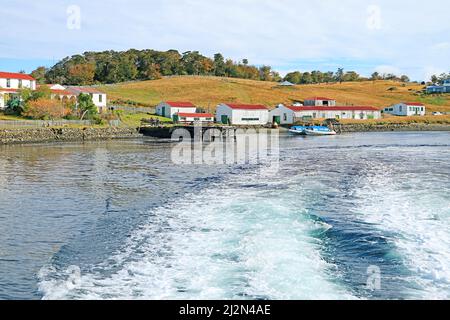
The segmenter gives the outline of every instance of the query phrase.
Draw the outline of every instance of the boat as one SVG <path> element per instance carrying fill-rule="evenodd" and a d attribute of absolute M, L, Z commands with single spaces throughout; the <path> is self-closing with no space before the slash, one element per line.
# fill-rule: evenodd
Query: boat
<path fill-rule="evenodd" d="M 305 129 L 308 127 L 304 126 L 295 126 L 290 128 L 289 132 L 297 135 L 305 135 Z"/>
<path fill-rule="evenodd" d="M 311 126 L 313 127 L 308 127 L 304 130 L 304 134 L 308 136 L 332 136 L 337 134 L 336 131 L 332 130 L 329 128 L 325 126 Z"/>

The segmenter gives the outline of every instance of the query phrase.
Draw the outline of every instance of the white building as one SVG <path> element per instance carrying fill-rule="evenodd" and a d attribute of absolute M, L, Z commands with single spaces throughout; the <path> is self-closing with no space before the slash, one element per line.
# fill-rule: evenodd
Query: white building
<path fill-rule="evenodd" d="M 398 116 L 425 116 L 426 114 L 426 108 L 423 104 L 419 103 L 399 103 L 384 109 L 384 113 L 390 114 Z"/>
<path fill-rule="evenodd" d="M 28 88 L 32 90 L 36 90 L 36 80 L 32 77 L 28 75 L 19 73 L 0 72 L 0 109 L 4 109 L 8 100 L 12 97 L 18 94 L 20 89 L 24 88 Z"/>
<path fill-rule="evenodd" d="M 176 123 L 179 119 L 178 114 L 181 113 L 189 113 L 193 114 L 197 112 L 197 107 L 191 103 L 189 102 L 178 102 L 168 101 L 166 102 L 162 102 L 156 106 L 156 114 L 163 117 L 169 118 L 175 121 Z"/>
<path fill-rule="evenodd" d="M 308 98 L 304 100 L 304 105 L 307 106 L 314 106 L 318 107 L 325 106 L 336 106 L 336 100 L 324 97 L 311 97 L 313 98 Z"/>
<path fill-rule="evenodd" d="M 98 112 L 101 113 L 107 109 L 107 95 L 104 93 L 95 88 L 91 87 L 76 87 L 72 86 L 65 89 L 69 92 L 77 96 L 77 97 L 81 94 L 87 94 L 91 96 L 94 104 L 98 108 Z"/>
<path fill-rule="evenodd" d="M 267 107 L 262 105 L 235 104 L 234 104 L 221 104 L 217 106 L 216 117 L 217 122 L 224 124 L 237 125 L 265 125 L 269 123 L 269 111 Z"/>
<path fill-rule="evenodd" d="M 300 106 L 288 106 L 280 105 L 275 109 L 271 110 L 269 114 L 269 122 L 280 124 L 292 124 L 296 122 L 296 120 L 301 118 L 301 114 L 300 113 L 298 113 L 302 111 L 304 107 Z"/>
<path fill-rule="evenodd" d="M 213 114 L 205 113 L 178 113 L 178 122 L 183 123 L 207 122 L 214 122 L 214 116 Z"/>
<path fill-rule="evenodd" d="M 375 107 L 367 106 L 343 106 L 321 107 L 306 107 L 300 107 L 295 109 L 295 117 L 294 121 L 301 120 L 305 118 L 320 119 L 338 119 L 336 120 L 345 119 L 363 120 L 372 119 L 381 119 L 381 111 Z"/>

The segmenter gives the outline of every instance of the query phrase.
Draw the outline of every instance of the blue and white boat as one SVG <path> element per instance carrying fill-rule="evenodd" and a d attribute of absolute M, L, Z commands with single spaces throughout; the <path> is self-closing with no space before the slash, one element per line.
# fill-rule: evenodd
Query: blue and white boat
<path fill-rule="evenodd" d="M 299 135 L 320 136 L 325 136 L 336 135 L 337 133 L 329 128 L 325 126 L 294 126 L 288 131 L 291 133 Z"/>
<path fill-rule="evenodd" d="M 307 127 L 305 130 L 305 134 L 309 136 L 329 136 L 338 134 L 333 130 L 325 126 L 314 126 L 310 127 Z"/>
<path fill-rule="evenodd" d="M 291 127 L 289 131 L 291 133 L 299 135 L 307 135 L 305 134 L 305 130 L 307 127 L 305 126 L 293 126 L 295 127 Z"/>

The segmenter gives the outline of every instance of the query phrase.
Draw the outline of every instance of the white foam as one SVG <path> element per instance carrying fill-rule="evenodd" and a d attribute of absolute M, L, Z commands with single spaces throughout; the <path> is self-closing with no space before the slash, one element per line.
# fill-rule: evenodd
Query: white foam
<path fill-rule="evenodd" d="M 179 199 L 173 199 L 173 205 L 154 210 L 154 216 L 145 226 L 135 231 L 123 249 L 102 265 L 97 267 L 101 272 L 78 275 L 74 266 L 65 274 L 60 274 L 50 267 L 42 269 L 40 287 L 45 299 L 226 299 L 259 298 L 282 299 L 326 299 L 355 298 L 337 282 L 333 266 L 323 260 L 320 253 L 323 246 L 321 240 L 310 236 L 313 231 L 328 229 L 332 226 L 310 220 L 302 210 L 302 197 L 299 193 L 264 190 L 257 188 L 233 188 L 233 184 L 244 179 L 251 183 L 258 183 L 258 176 L 249 175 L 208 189 L 200 194 L 192 194 Z M 111 260 L 121 267 L 109 274 Z"/>
<path fill-rule="evenodd" d="M 364 187 L 359 189 L 356 194 L 359 198 L 359 211 L 362 219 L 393 235 L 389 239 L 396 247 L 411 275 L 408 279 L 412 287 L 407 293 L 411 298 L 450 299 L 450 212 L 449 185 L 443 183 L 425 172 L 421 175 L 397 175 L 398 167 L 394 165 L 388 166 L 382 166 L 378 165 L 366 179 Z M 413 161 L 406 165 L 414 165 Z"/>

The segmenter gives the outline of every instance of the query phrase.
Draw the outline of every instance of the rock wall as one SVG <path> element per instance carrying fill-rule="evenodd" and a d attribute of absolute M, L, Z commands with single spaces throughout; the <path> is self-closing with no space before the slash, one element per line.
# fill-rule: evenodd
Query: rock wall
<path fill-rule="evenodd" d="M 131 128 L 118 128 L 112 127 L 110 128 L 45 128 L 23 129 L 0 129 L 0 144 L 40 143 L 43 142 L 60 142 L 106 140 L 113 139 L 134 138 L 141 137 L 137 129 Z"/>
<path fill-rule="evenodd" d="M 341 132 L 377 132 L 400 131 L 450 131 L 450 124 L 436 124 L 416 123 L 394 124 L 372 124 L 363 123 L 359 124 L 345 124 L 340 126 Z"/>

